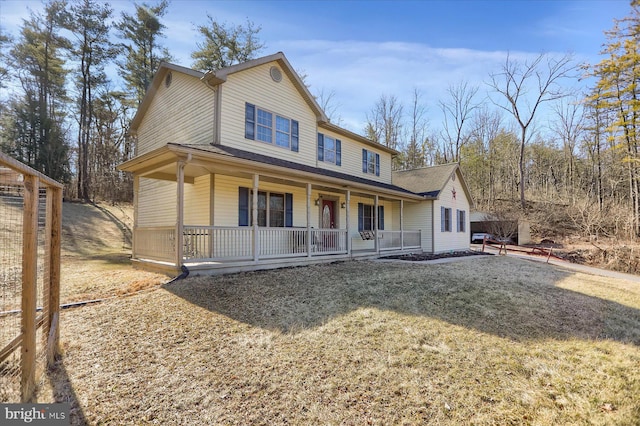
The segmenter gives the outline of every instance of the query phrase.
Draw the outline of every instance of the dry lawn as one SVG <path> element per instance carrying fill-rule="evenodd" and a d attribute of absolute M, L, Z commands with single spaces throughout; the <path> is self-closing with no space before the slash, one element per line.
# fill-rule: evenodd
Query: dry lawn
<path fill-rule="evenodd" d="M 72 401 L 74 424 L 437 424 L 572 424 L 631 425 L 640 423 L 640 284 L 567 272 L 549 266 L 506 257 L 481 256 L 448 264 L 422 265 L 407 263 L 355 262 L 215 277 L 193 277 L 153 290 L 63 312 L 62 335 L 64 354 L 39 400 Z"/>
<path fill-rule="evenodd" d="M 141 271 L 137 271 L 130 267 L 131 241 L 131 231 L 134 211 L 130 205 L 118 205 L 100 204 L 96 206 L 79 203 L 64 203 L 63 212 L 62 262 L 61 271 L 61 303 L 74 302 L 107 297 L 129 293 L 144 289 L 157 287 L 168 280 L 167 276 Z"/>
<path fill-rule="evenodd" d="M 147 289 L 158 288 L 169 279 L 163 275 L 133 270 L 130 265 L 130 232 L 133 213 L 131 206 L 94 205 L 75 203 L 63 203 L 63 225 L 61 279 L 61 302 L 65 303 L 92 299 L 115 297 Z M 22 217 L 21 200 L 0 198 L 0 349 L 20 334 L 20 315 L 6 313 L 20 308 L 22 269 L 21 260 L 22 240 L 21 215 Z M 16 402 L 19 398 L 19 351 L 0 364 L 0 402 Z"/>

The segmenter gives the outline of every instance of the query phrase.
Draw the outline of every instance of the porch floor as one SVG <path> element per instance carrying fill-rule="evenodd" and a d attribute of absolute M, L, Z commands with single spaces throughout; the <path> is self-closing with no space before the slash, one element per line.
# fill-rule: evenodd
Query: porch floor
<path fill-rule="evenodd" d="M 303 266 L 341 261 L 375 259 L 383 256 L 414 253 L 419 253 L 423 251 L 415 248 L 402 250 L 386 250 L 378 254 L 374 250 L 368 249 L 352 250 L 351 254 L 335 254 L 293 257 L 270 259 L 235 261 L 185 261 L 184 265 L 189 269 L 191 275 L 216 275 L 272 269 Z M 133 265 L 137 268 L 163 273 L 172 276 L 180 274 L 180 267 L 172 263 L 146 259 L 132 259 Z"/>

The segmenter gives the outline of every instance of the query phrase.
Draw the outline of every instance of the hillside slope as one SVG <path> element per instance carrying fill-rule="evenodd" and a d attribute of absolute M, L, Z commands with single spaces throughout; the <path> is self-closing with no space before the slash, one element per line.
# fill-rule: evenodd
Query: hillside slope
<path fill-rule="evenodd" d="M 133 209 L 130 205 L 120 205 L 114 206 L 103 204 L 94 205 L 90 204 L 65 202 L 63 206 L 61 284 L 61 297 L 62 303 L 119 295 L 160 285 L 169 279 L 164 275 L 136 270 L 131 265 L 131 233 Z"/>

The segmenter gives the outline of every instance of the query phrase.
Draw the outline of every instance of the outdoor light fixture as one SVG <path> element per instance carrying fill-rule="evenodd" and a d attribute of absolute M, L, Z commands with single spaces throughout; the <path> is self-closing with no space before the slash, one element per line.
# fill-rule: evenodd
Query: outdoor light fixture
<path fill-rule="evenodd" d="M 320 199 L 319 201 L 319 199 L 315 199 L 315 205 L 318 206 L 319 204 Z"/>
<path fill-rule="evenodd" d="M 346 208 L 346 203 L 344 202 L 341 203 L 341 208 L 344 209 Z"/>

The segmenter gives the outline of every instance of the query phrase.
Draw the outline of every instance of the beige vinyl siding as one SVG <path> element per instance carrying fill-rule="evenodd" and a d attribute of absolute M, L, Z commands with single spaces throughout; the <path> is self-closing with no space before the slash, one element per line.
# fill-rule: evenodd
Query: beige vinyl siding
<path fill-rule="evenodd" d="M 383 151 L 377 150 L 369 145 L 356 141 L 340 135 L 334 132 L 328 131 L 320 127 L 317 131 L 332 138 L 341 140 L 341 167 L 331 163 L 322 161 L 317 161 L 317 136 L 315 141 L 316 151 L 316 163 L 317 167 L 331 170 L 376 181 L 381 182 L 391 183 L 391 165 L 392 159 L 390 154 Z M 374 174 L 364 173 L 362 170 L 362 149 L 366 149 L 369 151 L 374 152 L 380 155 L 380 177 Z"/>
<path fill-rule="evenodd" d="M 138 128 L 138 156 L 171 142 L 187 144 L 209 144 L 213 142 L 214 92 L 197 78 L 172 70 L 172 83 L 167 89 L 163 81 L 159 86 L 153 99 Z"/>
<path fill-rule="evenodd" d="M 139 227 L 162 226 L 175 226 L 177 218 L 177 199 L 176 190 L 177 184 L 174 182 L 144 178 L 140 178 L 138 198 L 138 213 L 137 218 Z"/>
<path fill-rule="evenodd" d="M 434 213 L 436 218 L 434 225 L 435 252 L 442 252 L 454 250 L 465 250 L 469 248 L 470 240 L 470 221 L 469 203 L 460 182 L 460 174 L 456 172 L 456 179 L 448 181 L 435 203 Z M 441 207 L 452 208 L 451 218 L 452 222 L 451 227 L 451 232 L 441 232 Z M 465 232 L 457 232 L 456 210 L 462 210 L 466 211 L 465 217 L 466 223 L 465 228 Z M 456 197 L 453 199 L 453 189 L 455 189 Z"/>
<path fill-rule="evenodd" d="M 253 188 L 253 180 L 221 175 L 216 175 L 214 193 L 214 225 L 219 226 L 238 226 L 238 205 L 239 187 Z M 306 227 L 307 214 L 306 205 L 306 188 L 265 182 L 259 182 L 259 191 L 265 191 L 283 194 L 291 193 L 293 197 L 293 227 Z M 340 208 L 340 204 L 346 200 L 344 194 L 332 193 L 324 191 L 320 192 L 314 189 L 311 194 L 310 219 L 311 227 L 319 228 L 321 206 L 315 206 L 315 200 L 324 197 L 336 197 L 337 204 L 336 211 L 338 227 L 346 228 L 346 210 Z"/>
<path fill-rule="evenodd" d="M 229 75 L 226 82 L 222 84 L 221 97 L 221 144 L 253 152 L 294 162 L 315 166 L 316 132 L 316 116 L 282 69 L 282 80 L 278 82 L 273 81 L 269 72 L 271 66 L 277 66 L 276 61 Z M 253 103 L 256 107 L 299 122 L 299 152 L 294 152 L 288 149 L 256 140 L 245 139 L 245 102 Z"/>
<path fill-rule="evenodd" d="M 423 252 L 431 252 L 433 249 L 432 228 L 433 224 L 432 211 L 433 202 L 429 200 L 418 202 L 419 203 L 405 202 L 404 207 L 404 229 L 408 231 L 411 230 L 421 230 L 421 244 Z"/>
<path fill-rule="evenodd" d="M 184 225 L 210 225 L 210 175 L 196 177 L 193 184 L 185 184 L 184 189 Z"/>

